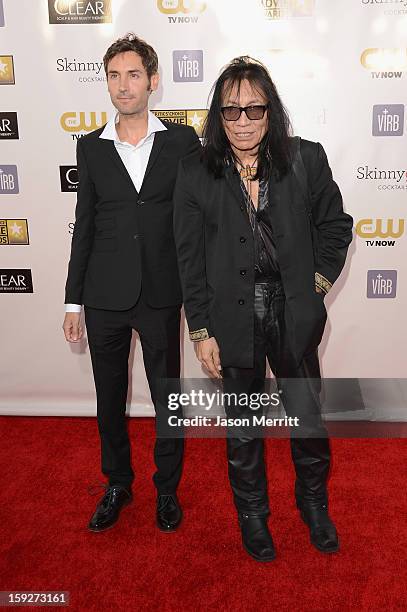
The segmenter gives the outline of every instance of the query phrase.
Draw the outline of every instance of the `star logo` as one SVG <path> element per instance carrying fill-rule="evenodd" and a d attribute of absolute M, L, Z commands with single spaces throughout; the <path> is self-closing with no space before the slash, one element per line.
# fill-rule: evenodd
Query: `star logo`
<path fill-rule="evenodd" d="M 197 128 L 201 127 L 201 125 L 203 121 L 203 117 L 198 115 L 198 114 L 196 111 L 193 116 L 189 118 L 189 123 L 192 127 Z"/>
<path fill-rule="evenodd" d="M 194 128 L 198 136 L 201 138 L 204 121 L 208 113 L 207 109 L 183 109 L 161 110 L 156 109 L 152 111 L 159 119 L 176 123 L 177 124 L 190 126 Z"/>
<path fill-rule="evenodd" d="M 200 138 L 202 135 L 202 131 L 205 119 L 207 115 L 208 111 L 203 109 L 197 110 L 191 110 L 187 111 L 187 124 L 194 128 Z"/>
<path fill-rule="evenodd" d="M 13 56 L 0 56 L 0 84 L 13 85 L 15 82 L 14 77 L 14 73 Z"/>
<path fill-rule="evenodd" d="M 22 233 L 22 226 L 17 224 L 15 221 L 11 228 L 11 234 L 16 237 L 20 237 Z"/>
<path fill-rule="evenodd" d="M 315 0 L 294 0 L 293 5 L 293 17 L 300 16 L 298 17 L 305 16 L 312 16 L 314 11 Z"/>
<path fill-rule="evenodd" d="M 8 219 L 3 221 L 7 224 L 8 244 L 13 245 L 29 245 L 28 232 L 28 224 L 26 219 Z"/>

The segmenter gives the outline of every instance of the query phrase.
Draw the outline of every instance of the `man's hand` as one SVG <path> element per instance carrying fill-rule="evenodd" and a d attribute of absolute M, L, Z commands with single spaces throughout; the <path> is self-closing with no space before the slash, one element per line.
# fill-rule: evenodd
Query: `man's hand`
<path fill-rule="evenodd" d="M 215 338 L 211 336 L 211 338 L 195 342 L 195 350 L 197 357 L 200 362 L 209 372 L 212 377 L 217 378 L 221 378 L 221 372 L 220 353 L 218 345 Z"/>
<path fill-rule="evenodd" d="M 67 312 L 64 319 L 63 328 L 66 340 L 72 343 L 79 342 L 83 335 L 83 329 L 80 322 L 81 317 L 81 313 Z"/>

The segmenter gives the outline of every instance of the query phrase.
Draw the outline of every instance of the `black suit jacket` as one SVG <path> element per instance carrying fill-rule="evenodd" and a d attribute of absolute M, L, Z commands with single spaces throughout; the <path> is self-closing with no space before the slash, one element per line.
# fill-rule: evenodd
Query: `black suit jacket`
<path fill-rule="evenodd" d="M 157 308 L 180 304 L 182 299 L 173 233 L 173 195 L 178 163 L 181 158 L 201 148 L 200 142 L 193 128 L 162 121 L 168 130 L 155 133 L 153 145 L 140 193 L 137 192 L 125 167 L 112 141 L 99 138 L 104 128 L 99 129 L 82 138 L 77 145 L 77 159 L 79 178 L 75 225 L 73 234 L 65 297 L 65 303 L 75 303 L 108 310 L 125 310 L 131 308 L 137 301 L 143 282 L 143 293 L 149 305 Z"/>
<path fill-rule="evenodd" d="M 201 162 L 199 152 L 181 161 L 174 197 L 174 226 L 186 316 L 190 332 L 205 330 L 217 339 L 220 348 L 222 365 L 246 368 L 253 366 L 254 320 L 254 246 L 253 235 L 241 194 L 239 178 L 231 165 L 223 178 L 215 179 Z M 315 290 L 315 273 L 328 291 L 341 272 L 352 237 L 352 218 L 344 212 L 341 194 L 333 178 L 323 147 L 318 143 L 301 140 L 301 152 L 307 173 L 310 193 L 310 203 L 293 169 L 279 182 L 274 176 L 270 181 L 270 215 L 286 299 L 285 318 L 293 352 L 299 364 L 304 355 L 315 348 L 321 340 L 326 320 L 326 311 L 323 299 Z M 312 225 L 316 236 L 312 241 Z M 310 206 L 312 211 L 312 222 L 309 214 Z"/>

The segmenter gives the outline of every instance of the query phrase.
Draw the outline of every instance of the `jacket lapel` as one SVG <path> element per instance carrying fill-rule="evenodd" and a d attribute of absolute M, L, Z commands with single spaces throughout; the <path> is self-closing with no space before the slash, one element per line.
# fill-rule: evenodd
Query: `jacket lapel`
<path fill-rule="evenodd" d="M 269 182 L 269 193 L 270 217 L 274 233 L 277 237 L 281 237 L 290 233 L 290 217 L 292 206 L 291 202 L 293 201 L 291 185 L 291 174 L 287 175 L 280 180 L 276 179 L 274 172 L 272 172 Z"/>
<path fill-rule="evenodd" d="M 113 141 L 111 140 L 103 140 L 106 144 L 107 149 L 109 154 L 114 162 L 116 166 L 126 180 L 130 187 L 137 193 L 137 191 L 131 178 L 118 152 L 117 151 Z"/>
<path fill-rule="evenodd" d="M 153 146 L 151 151 L 146 169 L 141 189 L 140 188 L 140 193 L 145 182 L 157 159 L 161 150 L 167 139 L 168 131 L 164 130 L 165 131 L 160 131 L 155 133 Z"/>
<path fill-rule="evenodd" d="M 273 173 L 272 172 L 269 182 L 269 195 L 270 217 L 272 225 L 274 231 L 276 221 L 277 213 L 280 207 L 281 197 L 279 186 Z"/>
<path fill-rule="evenodd" d="M 239 207 L 242 205 L 243 201 L 239 175 L 237 171 L 235 171 L 235 167 L 233 164 L 229 164 L 225 170 L 225 176 L 228 187 L 233 194 L 235 200 Z"/>
<path fill-rule="evenodd" d="M 167 130 L 163 131 L 155 132 L 153 146 L 149 158 L 143 181 L 140 191 L 141 192 L 145 181 L 153 166 L 157 159 L 162 148 L 165 143 L 167 135 Z M 118 152 L 117 151 L 113 141 L 109 140 L 104 140 L 109 154 L 114 162 L 116 166 L 133 190 L 138 193 L 128 172 Z"/>

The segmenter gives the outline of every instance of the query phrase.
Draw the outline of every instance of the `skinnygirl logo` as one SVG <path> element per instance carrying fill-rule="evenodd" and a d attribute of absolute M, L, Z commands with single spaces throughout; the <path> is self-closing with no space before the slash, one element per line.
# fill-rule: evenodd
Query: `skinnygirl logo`
<path fill-rule="evenodd" d="M 404 169 L 391 170 L 385 169 L 380 169 L 376 167 L 370 167 L 367 165 L 357 167 L 357 180 L 377 181 L 380 182 L 377 186 L 377 190 L 407 190 L 407 171 Z"/>
<path fill-rule="evenodd" d="M 361 0 L 362 5 L 369 6 L 373 6 L 382 9 L 385 15 L 407 15 L 407 0 Z"/>

